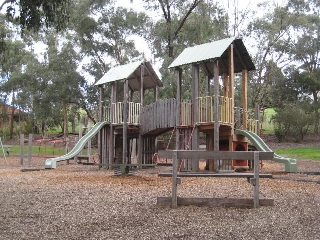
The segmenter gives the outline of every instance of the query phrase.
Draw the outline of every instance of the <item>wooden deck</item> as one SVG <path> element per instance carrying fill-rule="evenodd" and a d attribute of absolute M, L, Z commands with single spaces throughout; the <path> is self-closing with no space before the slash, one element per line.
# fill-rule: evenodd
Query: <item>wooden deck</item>
<path fill-rule="evenodd" d="M 199 118 L 195 123 L 193 117 L 194 106 L 190 101 L 186 100 L 179 102 L 175 99 L 161 99 L 146 106 L 142 107 L 140 103 L 129 102 L 126 123 L 129 125 L 134 125 L 139 126 L 142 134 L 159 134 L 164 133 L 177 126 L 206 125 L 212 125 L 214 122 L 214 97 L 212 96 L 198 97 L 196 107 L 198 108 Z M 234 126 L 234 119 L 232 105 L 232 99 L 227 97 L 219 96 L 219 118 L 218 120 L 221 125 Z M 112 103 L 111 107 L 104 107 L 104 113 L 105 119 L 114 125 L 120 125 L 124 123 L 123 114 L 123 102 Z M 258 128 L 258 120 L 246 120 L 247 124 L 246 123 L 247 129 L 253 132 L 256 132 Z M 177 113 L 180 113 L 180 119 L 177 119 Z"/>

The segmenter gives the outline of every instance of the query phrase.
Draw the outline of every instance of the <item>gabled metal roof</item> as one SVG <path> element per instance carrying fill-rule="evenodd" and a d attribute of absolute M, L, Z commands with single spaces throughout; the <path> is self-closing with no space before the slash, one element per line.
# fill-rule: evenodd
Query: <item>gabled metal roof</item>
<path fill-rule="evenodd" d="M 100 85 L 108 83 L 127 79 L 129 84 L 130 88 L 135 91 L 140 90 L 141 71 L 141 67 L 145 65 L 143 80 L 144 89 L 148 89 L 157 86 L 163 86 L 162 82 L 154 70 L 149 62 L 138 61 L 123 65 L 112 68 L 99 80 L 94 85 Z"/>
<path fill-rule="evenodd" d="M 248 71 L 255 70 L 255 67 L 241 39 L 237 39 L 234 37 L 230 37 L 232 38 L 228 38 L 216 41 L 195 46 L 184 49 L 182 53 L 172 62 L 168 68 L 172 68 L 194 63 L 200 63 L 204 67 L 208 69 L 206 70 L 211 72 L 212 60 L 219 59 L 221 63 L 219 66 L 219 75 L 229 70 L 225 67 L 228 66 L 228 50 L 230 45 L 234 43 L 234 71 L 239 72 L 243 70 L 243 69 L 247 69 Z"/>

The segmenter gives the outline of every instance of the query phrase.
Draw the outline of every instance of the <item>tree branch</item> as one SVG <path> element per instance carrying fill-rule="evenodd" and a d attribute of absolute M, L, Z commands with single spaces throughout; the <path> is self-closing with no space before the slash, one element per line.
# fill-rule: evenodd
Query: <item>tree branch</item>
<path fill-rule="evenodd" d="M 197 6 L 202 0 L 194 0 L 194 2 L 193 2 L 185 16 L 183 18 L 178 27 L 174 33 L 173 38 L 174 39 L 176 38 L 179 32 L 182 28 L 188 17 Z"/>
<path fill-rule="evenodd" d="M 17 1 L 15 0 L 6 0 L 1 4 L 0 9 L 1 12 L 4 6 L 5 5 L 9 3 L 13 3 Z"/>

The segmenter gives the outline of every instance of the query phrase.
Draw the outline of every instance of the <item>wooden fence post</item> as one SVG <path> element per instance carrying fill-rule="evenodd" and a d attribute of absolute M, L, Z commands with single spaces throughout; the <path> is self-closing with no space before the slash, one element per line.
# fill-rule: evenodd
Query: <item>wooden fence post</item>
<path fill-rule="evenodd" d="M 254 180 L 255 178 L 254 187 L 254 208 L 259 208 L 259 170 L 260 172 L 259 165 L 259 153 L 260 152 L 256 151 L 254 153 Z"/>
<path fill-rule="evenodd" d="M 177 150 L 174 150 L 173 152 L 172 165 L 173 163 L 172 176 L 172 208 L 177 208 L 177 181 L 178 163 L 177 154 Z"/>
<path fill-rule="evenodd" d="M 23 165 L 24 151 L 24 134 L 20 134 L 20 165 Z"/>
<path fill-rule="evenodd" d="M 32 162 L 32 145 L 33 145 L 32 141 L 33 135 L 31 134 L 29 134 L 28 147 L 28 165 L 30 166 Z"/>

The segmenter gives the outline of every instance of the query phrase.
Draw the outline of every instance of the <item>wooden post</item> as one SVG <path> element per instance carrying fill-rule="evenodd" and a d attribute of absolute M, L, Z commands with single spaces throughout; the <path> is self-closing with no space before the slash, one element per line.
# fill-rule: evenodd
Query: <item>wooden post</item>
<path fill-rule="evenodd" d="M 176 95 L 177 103 L 176 121 L 175 127 L 176 126 L 180 126 L 180 113 L 181 95 L 181 85 L 182 79 L 181 81 L 182 75 L 182 70 L 181 68 L 177 68 L 176 70 L 177 78 L 177 97 Z M 179 129 L 176 129 L 176 149 L 179 150 L 180 148 L 180 140 Z"/>
<path fill-rule="evenodd" d="M 127 136 L 127 119 L 128 95 L 128 80 L 126 79 L 124 83 L 124 93 L 123 110 L 123 150 L 122 163 L 125 164 L 127 163 Z"/>
<path fill-rule="evenodd" d="M 88 162 L 91 162 L 91 140 L 92 139 L 88 140 L 87 146 L 87 150 Z M 87 131 L 89 132 L 91 128 L 91 123 L 89 120 L 88 125 Z M 101 136 L 102 134 L 98 134 L 99 137 L 99 135 Z M 102 132 L 102 130 L 99 131 Z M 100 138 L 101 140 L 101 137 Z"/>
<path fill-rule="evenodd" d="M 32 162 L 32 138 L 33 138 L 32 134 L 29 134 L 28 147 L 28 165 L 30 166 Z"/>
<path fill-rule="evenodd" d="M 210 88 L 210 78 L 207 74 L 206 76 L 206 78 L 205 91 L 207 96 L 210 96 L 210 91 L 211 93 Z"/>
<path fill-rule="evenodd" d="M 248 72 L 245 68 L 243 71 L 242 69 L 242 108 L 244 109 L 243 116 L 243 129 L 246 130 L 247 128 L 247 112 L 248 108 L 247 103 L 247 78 Z"/>
<path fill-rule="evenodd" d="M 192 103 L 194 107 L 193 110 L 193 116 L 192 116 L 194 123 L 193 121 L 194 126 L 196 122 L 198 122 L 199 109 L 198 108 L 197 99 L 199 95 L 199 65 L 197 64 L 193 64 L 192 67 Z M 194 130 L 193 135 L 191 139 L 191 149 L 194 150 L 198 150 L 198 140 L 199 132 L 197 126 Z M 199 160 L 195 160 L 193 158 L 191 164 L 192 170 L 197 171 L 199 170 Z M 192 132 L 189 133 L 192 134 Z"/>
<path fill-rule="evenodd" d="M 228 73 L 229 71 L 229 84 L 230 82 L 229 89 L 229 93 L 230 93 L 229 97 L 232 99 L 231 104 L 231 120 L 233 124 L 234 122 L 234 59 L 233 48 L 233 44 L 231 44 L 229 48 L 229 68 Z M 234 128 L 232 128 L 231 133 L 232 136 L 233 134 Z"/>
<path fill-rule="evenodd" d="M 141 107 L 145 106 L 144 105 L 144 68 L 145 68 L 144 64 L 141 64 L 140 69 L 141 76 L 140 79 L 140 99 Z"/>
<path fill-rule="evenodd" d="M 111 118 L 109 137 L 109 155 L 108 153 L 109 164 L 115 163 L 114 162 L 114 129 L 113 124 L 115 120 L 114 117 L 114 109 L 112 106 L 113 103 L 116 103 L 117 91 L 117 82 L 112 82 L 111 85 L 111 105 L 110 114 Z M 103 154 L 101 153 L 103 152 L 99 151 L 100 156 Z"/>
<path fill-rule="evenodd" d="M 255 178 L 254 187 L 254 208 L 259 208 L 259 153 L 260 152 L 256 151 L 254 153 L 254 180 Z"/>
<path fill-rule="evenodd" d="M 229 85 L 228 77 L 227 73 L 223 73 L 223 88 L 224 96 L 227 97 L 228 97 Z"/>
<path fill-rule="evenodd" d="M 141 66 L 141 72 L 140 89 L 140 97 L 141 109 L 141 113 L 144 106 L 144 89 L 143 85 L 144 81 L 144 69 L 145 65 L 143 63 Z M 142 160 L 143 144 L 143 140 L 142 131 L 140 127 L 138 140 L 138 153 L 137 160 L 138 164 L 142 164 Z M 146 124 L 141 122 L 141 114 L 140 116 L 140 126 L 141 126 L 141 124 Z M 154 98 L 156 98 L 156 94 L 158 93 L 154 93 Z"/>
<path fill-rule="evenodd" d="M 255 106 L 255 120 L 259 121 L 258 122 L 256 129 L 257 133 L 255 134 L 260 135 L 260 123 L 259 125 L 260 121 L 260 107 L 257 103 Z"/>
<path fill-rule="evenodd" d="M 217 59 L 214 63 L 214 87 L 214 151 L 219 151 L 219 66 L 218 61 Z M 214 159 L 214 171 L 218 171 L 218 159 Z"/>
<path fill-rule="evenodd" d="M 20 134 L 20 165 L 23 165 L 24 155 L 24 134 Z"/>
<path fill-rule="evenodd" d="M 173 161 L 172 178 L 172 208 L 177 208 L 177 179 L 178 165 L 177 150 L 174 150 L 173 152 L 173 156 L 172 163 Z"/>
<path fill-rule="evenodd" d="M 103 110 L 104 94 L 104 90 L 103 85 L 99 85 L 100 96 L 99 107 L 99 120 L 100 122 L 104 121 Z"/>

